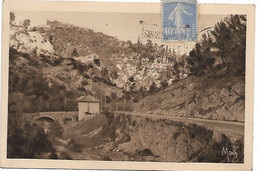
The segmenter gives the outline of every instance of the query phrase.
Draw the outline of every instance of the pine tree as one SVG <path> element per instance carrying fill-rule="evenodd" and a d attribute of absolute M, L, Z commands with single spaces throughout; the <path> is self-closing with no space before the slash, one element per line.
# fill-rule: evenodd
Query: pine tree
<path fill-rule="evenodd" d="M 222 21 L 217 23 L 215 26 L 211 36 L 203 35 L 202 39 L 189 54 L 191 56 L 188 59 L 190 66 L 191 73 L 195 75 L 201 75 L 216 76 L 229 74 L 234 75 L 245 75 L 245 61 L 246 39 L 246 17 L 243 15 L 232 15 Z"/>
<path fill-rule="evenodd" d="M 16 17 L 14 12 L 10 12 L 10 19 L 9 23 L 10 25 L 14 25 L 15 19 Z"/>

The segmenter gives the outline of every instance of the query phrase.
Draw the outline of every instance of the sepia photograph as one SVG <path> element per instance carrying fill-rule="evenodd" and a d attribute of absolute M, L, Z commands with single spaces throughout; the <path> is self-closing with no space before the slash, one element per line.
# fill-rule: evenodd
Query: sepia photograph
<path fill-rule="evenodd" d="M 113 161 L 185 163 L 220 163 L 243 164 L 245 160 L 246 82 L 247 67 L 246 62 L 248 17 L 245 13 L 201 14 L 194 3 L 164 0 L 162 8 L 167 8 L 166 12 L 160 13 L 102 12 L 80 11 L 62 11 L 10 10 L 8 14 L 9 24 L 8 29 L 9 45 L 8 54 L 8 100 L 6 149 L 7 159 L 42 159 L 74 161 Z"/>

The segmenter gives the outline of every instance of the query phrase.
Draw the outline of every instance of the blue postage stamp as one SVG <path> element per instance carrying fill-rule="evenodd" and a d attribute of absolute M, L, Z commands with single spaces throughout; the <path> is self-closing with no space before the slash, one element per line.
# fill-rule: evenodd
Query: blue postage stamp
<path fill-rule="evenodd" d="M 162 0 L 162 14 L 163 26 L 162 37 L 163 41 L 196 41 L 197 37 L 197 13 L 196 0 Z"/>

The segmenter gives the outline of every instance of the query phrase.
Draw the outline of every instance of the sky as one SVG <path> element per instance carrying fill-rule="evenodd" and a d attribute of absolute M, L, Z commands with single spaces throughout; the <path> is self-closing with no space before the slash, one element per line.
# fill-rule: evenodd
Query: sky
<path fill-rule="evenodd" d="M 71 24 L 92 29 L 97 32 L 102 32 L 107 35 L 114 36 L 122 40 L 130 40 L 133 42 L 137 42 L 138 36 L 141 32 L 142 28 L 139 21 L 142 20 L 148 23 L 155 23 L 160 24 L 160 14 L 144 14 L 130 13 L 132 14 L 126 13 L 99 13 L 101 12 L 96 13 L 90 12 L 92 13 L 86 12 L 41 12 L 15 11 L 16 19 L 18 21 L 22 21 L 28 18 L 31 20 L 31 25 L 41 25 L 45 24 L 47 19 L 52 20 L 57 20 L 62 22 Z"/>
<path fill-rule="evenodd" d="M 42 25 L 46 24 L 47 19 L 51 20 L 57 20 L 66 23 L 72 24 L 77 26 L 84 27 L 91 29 L 97 32 L 102 32 L 105 34 L 112 36 L 116 36 L 118 39 L 126 41 L 129 40 L 133 42 L 138 42 L 138 36 L 142 36 L 142 29 L 155 30 L 160 30 L 161 21 L 161 17 L 160 13 L 119 13 L 85 12 L 56 12 L 34 11 L 14 11 L 16 18 L 16 24 L 25 19 L 30 19 L 32 26 Z M 198 30 L 208 27 L 214 27 L 215 23 L 220 21 L 226 16 L 220 15 L 198 15 Z M 141 19 L 145 23 L 140 24 Z"/>

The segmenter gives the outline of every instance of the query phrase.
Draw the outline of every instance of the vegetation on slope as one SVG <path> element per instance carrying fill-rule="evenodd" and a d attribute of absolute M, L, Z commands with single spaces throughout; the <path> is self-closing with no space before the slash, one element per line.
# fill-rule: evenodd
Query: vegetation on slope
<path fill-rule="evenodd" d="M 203 75 L 216 77 L 228 75 L 244 76 L 245 72 L 246 38 L 246 16 L 242 15 L 232 15 L 223 21 L 219 22 L 215 25 L 214 30 L 210 33 L 213 35 L 209 36 L 204 35 L 202 41 L 197 43 L 194 49 L 189 53 L 190 57 L 188 61 L 190 65 L 191 74 L 199 76 Z"/>
<path fill-rule="evenodd" d="M 155 161 L 188 162 L 243 162 L 243 139 L 239 139 L 231 141 L 227 136 L 223 134 L 217 135 L 211 130 L 195 124 L 186 124 L 179 122 L 169 120 L 139 116 L 133 116 L 120 114 L 114 114 L 106 111 L 104 113 L 106 117 L 106 121 L 98 123 L 95 130 L 90 126 L 82 127 L 83 124 L 87 125 L 94 120 L 103 120 L 104 118 L 100 116 L 84 121 L 78 125 L 67 125 L 63 135 L 66 137 L 75 137 L 81 148 L 80 152 L 70 151 L 71 158 L 76 159 L 102 160 L 125 161 Z M 223 147 L 233 152 L 237 151 L 237 156 L 229 156 L 228 159 L 226 154 L 222 154 Z M 72 134 L 71 129 L 77 129 L 76 133 Z"/>
<path fill-rule="evenodd" d="M 186 116 L 186 109 L 188 117 L 223 120 L 240 121 L 244 121 L 245 117 L 245 63 L 246 33 L 246 17 L 242 15 L 231 15 L 231 16 L 216 24 L 215 27 L 210 36 L 203 35 L 202 41 L 197 43 L 194 49 L 189 53 L 189 57 L 187 57 L 189 72 L 189 79 L 182 80 L 174 82 L 171 86 L 152 95 L 148 95 L 139 102 L 139 107 L 141 111 L 150 111 L 158 114 L 178 116 Z"/>
<path fill-rule="evenodd" d="M 139 43 L 124 42 L 94 31 L 73 26 L 61 24 L 48 28 L 29 28 L 30 21 L 26 20 L 20 25 L 15 24 L 15 15 L 10 15 L 10 29 L 9 70 L 9 97 L 8 107 L 9 111 L 8 136 L 8 151 L 9 157 L 37 158 L 37 156 L 47 152 L 53 157 L 58 157 L 52 154 L 53 143 L 45 134 L 42 129 L 28 124 L 18 126 L 12 117 L 23 112 L 51 111 L 60 110 L 77 110 L 76 99 L 82 95 L 90 94 L 98 98 L 111 104 L 124 99 L 129 102 L 142 104 L 140 109 L 144 111 L 151 111 L 164 114 L 169 112 L 178 116 L 184 116 L 184 108 L 187 96 L 189 113 L 191 117 L 199 117 L 203 118 L 244 121 L 244 102 L 245 48 L 245 17 L 235 15 L 217 24 L 212 34 L 213 37 L 204 37 L 203 41 L 198 43 L 190 53 L 188 59 L 190 75 L 194 75 L 188 88 L 189 93 L 183 94 L 187 89 L 185 85 L 186 80 L 180 80 L 186 77 L 184 61 L 167 66 L 158 74 L 154 74 L 148 69 L 153 65 L 157 55 L 162 55 L 166 53 L 162 48 L 149 41 L 144 46 Z M 185 146 L 185 138 L 183 133 L 188 133 L 190 139 L 194 141 L 192 146 L 187 148 L 194 149 L 187 157 L 179 156 L 182 161 L 191 161 L 226 162 L 225 157 L 218 155 L 223 145 L 231 149 L 235 148 L 227 137 L 223 136 L 221 141 L 217 142 L 213 139 L 211 131 L 192 125 L 183 130 L 173 131 L 171 143 L 176 143 L 174 147 L 165 146 L 180 151 L 181 156 L 187 152 L 182 148 L 177 149 L 177 145 Z M 122 149 L 130 144 L 122 144 L 130 142 L 140 144 L 140 136 L 135 131 L 138 127 L 142 127 L 140 134 L 150 136 L 147 140 L 153 139 L 151 133 L 145 131 L 153 130 L 155 124 L 146 124 L 143 120 L 139 122 L 129 119 L 110 117 L 110 126 L 105 126 L 102 135 L 106 134 Z M 166 161 L 172 158 L 164 159 L 162 154 L 157 154 L 153 147 L 153 142 L 164 143 L 153 140 L 151 147 L 144 147 L 131 152 L 127 151 L 128 155 L 141 160 L 156 160 L 159 156 Z M 241 152 L 237 161 L 242 162 L 243 147 L 240 140 L 236 149 Z M 165 121 L 167 126 L 174 125 L 174 129 L 180 128 L 177 123 L 169 123 Z M 203 132 L 204 137 L 193 133 L 192 130 Z M 159 127 L 158 135 L 166 136 L 161 132 L 162 128 Z M 75 150 L 77 145 L 71 143 L 70 148 Z M 35 130 L 34 134 L 29 134 L 31 129 Z M 117 120 L 124 124 L 118 126 Z M 126 127 L 132 125 L 130 132 Z M 65 154 L 62 158 L 71 158 Z M 178 58 L 172 54 L 166 54 L 173 57 Z M 43 146 L 38 142 L 46 142 Z M 204 148 L 206 143 L 208 148 Z"/>

